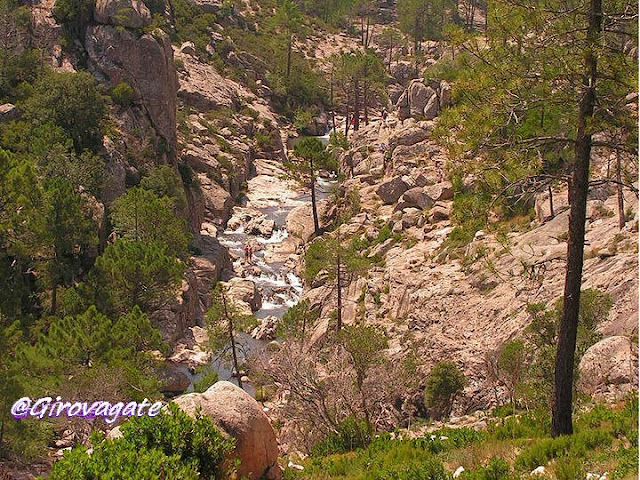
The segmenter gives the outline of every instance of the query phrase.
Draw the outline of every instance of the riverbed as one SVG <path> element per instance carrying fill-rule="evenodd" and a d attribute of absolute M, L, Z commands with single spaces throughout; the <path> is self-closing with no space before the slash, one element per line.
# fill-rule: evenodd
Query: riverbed
<path fill-rule="evenodd" d="M 219 242 L 227 248 L 232 259 L 234 276 L 250 280 L 254 282 L 262 298 L 261 307 L 253 313 L 258 320 L 271 316 L 281 319 L 287 310 L 298 302 L 303 290 L 302 279 L 294 272 L 299 261 L 298 250 L 292 252 L 292 245 L 296 244 L 289 236 L 286 226 L 287 215 L 296 207 L 311 204 L 310 192 L 295 181 L 289 178 L 279 161 L 258 159 L 255 163 L 256 173 L 247 183 L 247 191 L 234 208 L 228 228 L 218 235 Z M 256 354 L 269 342 L 256 340 L 246 333 L 237 333 L 237 339 L 241 346 L 239 350 L 240 363 L 247 355 Z M 269 236 L 247 230 L 247 223 L 238 221 L 242 217 L 262 218 L 275 223 Z M 237 381 L 228 362 L 219 361 L 214 355 L 212 366 L 218 373 L 220 380 Z M 326 199 L 336 181 L 331 179 L 317 178 L 316 194 L 317 200 Z M 255 252 L 250 264 L 245 257 L 245 248 L 247 244 L 252 245 Z M 255 393 L 251 382 L 243 382 L 245 390 L 252 395 Z M 199 375 L 192 377 L 192 382 L 197 380 Z"/>

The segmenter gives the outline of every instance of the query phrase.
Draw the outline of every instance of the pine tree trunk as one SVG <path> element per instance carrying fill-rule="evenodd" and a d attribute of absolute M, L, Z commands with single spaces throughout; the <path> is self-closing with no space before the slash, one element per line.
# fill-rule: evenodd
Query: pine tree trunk
<path fill-rule="evenodd" d="M 354 82 L 354 111 L 353 115 L 354 123 L 354 131 L 358 131 L 359 129 L 360 106 L 359 87 L 359 81 L 356 79 Z"/>
<path fill-rule="evenodd" d="M 589 124 L 594 112 L 596 100 L 597 60 L 594 52 L 601 28 L 602 14 L 602 0 L 590 0 L 588 29 L 586 41 L 584 88 L 579 108 L 575 152 L 575 160 L 570 187 L 570 205 L 568 249 L 562 316 L 559 332 L 555 365 L 555 374 L 552 416 L 552 433 L 554 437 L 573 433 L 572 416 L 573 384 L 573 374 L 579 313 L 579 305 L 582 275 L 589 172 L 592 138 Z"/>
<path fill-rule="evenodd" d="M 316 197 L 315 188 L 315 175 L 314 170 L 313 161 L 310 157 L 309 163 L 310 161 L 310 188 L 311 194 L 312 210 L 314 225 L 314 233 L 317 237 L 320 233 L 320 229 L 318 216 L 317 209 Z"/>
<path fill-rule="evenodd" d="M 332 124 L 332 128 L 334 136 L 337 136 L 337 132 L 335 112 L 334 99 L 334 91 L 333 72 L 333 68 L 331 72 L 330 87 L 330 100 L 331 108 Z"/>
<path fill-rule="evenodd" d="M 551 218 L 554 218 L 555 217 L 553 201 L 553 195 L 551 183 L 548 187 L 549 199 L 550 214 Z"/>
<path fill-rule="evenodd" d="M 58 282 L 54 280 L 52 287 L 52 291 L 51 304 L 50 313 L 51 315 L 55 315 L 57 310 L 57 292 Z"/>
<path fill-rule="evenodd" d="M 365 125 L 369 125 L 368 110 L 368 101 L 369 103 L 368 94 L 368 84 L 369 83 L 365 82 L 363 92 L 363 97 L 364 115 L 364 119 Z"/>
<path fill-rule="evenodd" d="M 287 64 L 286 75 L 287 81 L 290 77 L 291 65 L 292 45 L 292 35 L 290 35 L 289 38 L 287 49 Z"/>
<path fill-rule="evenodd" d="M 242 381 L 241 379 L 238 361 L 235 340 L 233 330 L 233 321 L 227 309 L 226 297 L 223 292 L 222 296 L 224 311 L 228 324 L 228 332 L 229 334 L 232 352 L 233 364 L 238 384 L 241 389 L 243 389 Z"/>
<path fill-rule="evenodd" d="M 337 257 L 337 317 L 337 332 L 340 332 L 342 325 L 342 294 L 341 285 L 342 281 L 341 270 L 342 269 L 340 252 L 338 250 Z"/>
<path fill-rule="evenodd" d="M 621 173 L 622 168 L 621 163 L 621 155 L 619 150 L 617 148 L 616 153 L 616 160 L 617 164 L 616 169 L 617 191 L 618 208 L 619 218 L 619 227 L 620 229 L 624 228 L 626 222 L 624 210 L 624 200 Z"/>

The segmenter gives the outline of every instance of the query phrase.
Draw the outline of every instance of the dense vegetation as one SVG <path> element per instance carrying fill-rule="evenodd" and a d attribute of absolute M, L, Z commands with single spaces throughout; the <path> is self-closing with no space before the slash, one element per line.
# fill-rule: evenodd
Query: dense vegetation
<path fill-rule="evenodd" d="M 529 477 L 530 472 L 540 466 L 547 465 L 547 474 L 559 479 L 572 480 L 584 479 L 588 472 L 602 474 L 608 471 L 610 479 L 629 479 L 637 477 L 638 435 L 638 399 L 634 397 L 615 408 L 598 405 L 586 412 L 579 414 L 576 420 L 576 433 L 570 437 L 550 438 L 550 426 L 545 413 L 534 411 L 522 411 L 513 416 L 508 408 L 494 411 L 486 432 L 478 432 L 470 428 L 434 430 L 416 438 L 395 438 L 387 433 L 375 438 L 366 447 L 350 448 L 351 443 L 344 442 L 346 453 L 313 456 L 302 463 L 306 469 L 302 472 L 290 467 L 286 473 L 286 478 L 329 479 L 354 479 L 443 480 L 451 478 L 451 472 L 462 466 L 464 470 L 458 479 L 505 480 Z"/>
<path fill-rule="evenodd" d="M 92 437 L 93 449 L 90 454 L 86 448 L 77 448 L 67 454 L 61 461 L 57 462 L 48 478 L 65 480 L 70 479 L 77 480 L 99 478 L 124 478 L 137 480 L 163 478 L 168 480 L 197 479 L 224 480 L 233 475 L 234 465 L 227 458 L 234 445 L 234 440 L 224 437 L 208 417 L 199 415 L 193 419 L 175 406 L 171 405 L 167 411 L 155 417 L 135 417 L 122 426 L 120 438 L 104 440 L 99 434 Z"/>
<path fill-rule="evenodd" d="M 154 372 L 156 363 L 149 352 L 166 348 L 148 316 L 174 295 L 187 258 L 190 238 L 182 215 L 186 206 L 182 182 L 177 172 L 168 166 L 141 168 L 142 178 L 139 186 L 103 209 L 111 184 L 102 144 L 103 135 L 112 134 L 109 113 L 114 106 L 106 88 L 87 72 L 56 72 L 46 67 L 44 51 L 38 49 L 37 35 L 31 28 L 30 11 L 11 0 L 0 2 L 4 43 L 0 47 L 3 64 L 0 76 L 0 103 L 11 102 L 20 113 L 9 122 L 0 123 L 0 353 L 0 382 L 3 392 L 0 404 L 0 455 L 29 458 L 42 452 L 41 448 L 66 427 L 63 419 L 13 421 L 9 413 L 12 402 L 21 396 L 39 397 L 48 392 L 67 392 L 80 398 L 114 400 L 159 396 Z M 57 14 L 81 20 L 68 4 L 59 1 Z M 122 86 L 116 97 L 121 104 L 127 95 Z M 77 31 L 69 24 L 69 35 Z"/>

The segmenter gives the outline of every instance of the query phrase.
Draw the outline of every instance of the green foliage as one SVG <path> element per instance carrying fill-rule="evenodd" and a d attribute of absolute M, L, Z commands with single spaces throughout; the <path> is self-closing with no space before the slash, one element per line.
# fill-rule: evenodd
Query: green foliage
<path fill-rule="evenodd" d="M 150 190 L 159 197 L 167 197 L 173 200 L 176 211 L 181 212 L 185 209 L 187 203 L 182 179 L 176 170 L 168 165 L 162 165 L 151 168 L 141 180 L 140 186 L 146 190 Z"/>
<path fill-rule="evenodd" d="M 314 458 L 312 463 L 306 466 L 305 470 L 300 477 L 317 479 L 324 478 L 339 478 L 353 480 L 387 479 L 402 480 L 447 480 L 451 477 L 446 471 L 441 461 L 410 440 L 391 440 L 389 433 L 384 433 L 372 439 L 367 447 L 348 454 Z"/>
<path fill-rule="evenodd" d="M 324 439 L 317 443 L 312 449 L 312 455 L 317 456 L 323 456 L 351 451 L 361 448 L 365 448 L 371 441 L 373 436 L 373 428 L 366 420 L 357 418 L 350 416 L 344 420 L 336 427 L 336 431 L 330 434 Z"/>
<path fill-rule="evenodd" d="M 531 470 L 540 465 L 545 465 L 554 458 L 565 457 L 573 458 L 580 457 L 584 458 L 588 451 L 598 447 L 603 448 L 609 448 L 613 442 L 613 438 L 605 432 L 601 430 L 591 430 L 577 433 L 571 436 L 563 436 L 555 438 L 549 438 L 541 439 L 536 441 L 519 455 L 516 460 L 516 467 Z"/>
<path fill-rule="evenodd" d="M 508 462 L 498 457 L 492 457 L 485 466 L 482 466 L 474 470 L 464 471 L 461 478 L 468 480 L 509 480 L 513 478 L 517 478 L 516 476 L 511 474 L 511 468 Z"/>
<path fill-rule="evenodd" d="M 454 362 L 450 361 L 440 361 L 430 371 L 427 377 L 425 391 L 425 403 L 430 407 L 445 415 L 449 413 L 455 396 L 461 392 L 466 382 L 464 375 Z"/>
<path fill-rule="evenodd" d="M 84 40 L 84 33 L 87 26 L 92 19 L 95 3 L 93 0 L 56 0 L 52 13 L 54 18 L 58 24 L 62 25 L 68 47 L 72 46 L 74 40 Z"/>
<path fill-rule="evenodd" d="M 435 40 L 440 38 L 446 19 L 445 9 L 450 8 L 451 2 L 437 2 L 430 0 L 398 0 L 398 16 L 400 29 L 412 37 L 416 52 L 420 52 L 420 45 L 422 41 L 429 39 Z"/>
<path fill-rule="evenodd" d="M 86 447 L 79 447 L 66 454 L 63 459 L 55 463 L 50 475 L 46 478 L 54 480 L 87 480 L 97 478 L 125 478 L 135 480 L 150 480 L 162 477 L 168 480 L 195 480 L 199 478 L 198 473 L 190 464 L 183 464 L 178 455 L 168 457 L 159 449 L 137 451 L 128 443 L 118 440 L 107 440 L 94 447 L 91 455 L 87 454 Z"/>
<path fill-rule="evenodd" d="M 304 169 L 308 169 L 307 164 L 313 164 L 314 169 L 319 169 L 324 168 L 330 157 L 324 146 L 317 138 L 311 137 L 306 137 L 295 144 L 294 151 L 295 156 L 305 161 L 305 165 L 300 168 Z"/>
<path fill-rule="evenodd" d="M 206 368 L 196 371 L 200 376 L 199 380 L 195 381 L 193 384 L 194 388 L 194 392 L 201 393 L 205 391 L 219 380 L 218 372 L 214 370 L 207 366 Z"/>
<path fill-rule="evenodd" d="M 228 2 L 224 2 L 218 14 L 204 13 L 198 5 L 185 0 L 172 0 L 171 5 L 173 16 L 173 26 L 168 21 L 164 14 L 166 8 L 165 0 L 153 0 L 146 2 L 153 14 L 153 22 L 151 29 L 157 27 L 161 28 L 171 37 L 174 44 L 180 44 L 187 41 L 193 42 L 196 52 L 201 59 L 205 60 L 210 58 L 207 48 L 211 41 L 211 33 L 218 17 L 222 18 L 226 15 L 224 9 L 228 10 Z"/>
<path fill-rule="evenodd" d="M 45 197 L 47 208 L 44 213 L 47 229 L 43 231 L 44 243 L 50 252 L 47 268 L 50 283 L 54 289 L 59 285 L 71 285 L 79 274 L 82 258 L 87 256 L 87 249 L 97 246 L 98 240 L 96 232 L 97 228 L 88 213 L 85 201 L 79 193 L 66 181 L 55 178 L 47 182 Z M 53 305 L 51 310 L 56 313 Z"/>
<path fill-rule="evenodd" d="M 76 448 L 55 464 L 49 479 L 129 478 L 138 480 L 149 480 L 158 478 L 175 479 L 226 479 L 233 473 L 227 459 L 234 446 L 234 441 L 222 435 L 215 425 L 208 417 L 198 414 L 193 419 L 174 405 L 170 405 L 168 411 L 154 417 L 134 417 L 122 426 L 122 438 L 110 440 L 94 439 L 93 453 L 89 456 L 84 447 Z"/>
<path fill-rule="evenodd" d="M 354 130 L 359 128 L 359 119 L 362 113 L 368 114 L 368 108 L 379 102 L 384 103 L 386 96 L 386 85 L 387 75 L 381 59 L 369 49 L 362 51 L 352 51 L 334 55 L 330 58 L 333 74 L 333 81 L 337 89 L 338 99 L 343 105 L 344 112 L 351 112 L 354 118 Z"/>
<path fill-rule="evenodd" d="M 164 245 L 155 242 L 122 240 L 117 240 L 114 244 L 108 245 L 103 254 L 95 262 L 95 278 L 98 290 L 102 293 L 96 300 L 104 304 L 107 309 L 119 312 L 127 312 L 137 305 L 146 311 L 156 308 L 174 296 L 184 271 L 184 264 L 169 253 Z"/>
<path fill-rule="evenodd" d="M 50 123 L 60 127 L 65 134 L 72 140 L 76 152 L 80 154 L 85 149 L 96 150 L 101 144 L 105 118 L 107 112 L 105 98 L 100 92 L 96 82 L 92 75 L 86 72 L 56 72 L 48 71 L 38 79 L 34 85 L 32 93 L 21 106 L 24 110 L 25 119 L 35 126 L 40 126 Z"/>
<path fill-rule="evenodd" d="M 444 428 L 425 436 L 417 438 L 412 441 L 412 445 L 435 455 L 456 448 L 461 448 L 478 443 L 485 439 L 486 435 L 482 432 L 477 431 L 466 427 L 458 429 Z"/>
<path fill-rule="evenodd" d="M 24 120 L 10 122 L 0 129 L 0 142 L 13 151 L 22 162 L 33 162 L 43 178 L 60 177 L 76 187 L 81 186 L 96 197 L 100 199 L 105 173 L 104 160 L 93 151 L 85 150 L 79 153 L 74 149 L 73 143 L 62 128 L 50 122 L 42 124 L 37 124 Z"/>
<path fill-rule="evenodd" d="M 228 293 L 226 287 L 219 283 L 213 288 L 211 305 L 206 313 L 205 320 L 207 328 L 210 348 L 219 360 L 231 366 L 236 373 L 239 369 L 238 350 L 244 350 L 244 346 L 238 337 L 237 332 L 246 332 L 257 324 L 254 315 L 245 315 L 238 311 Z"/>
<path fill-rule="evenodd" d="M 304 462 L 305 471 L 287 471 L 288 478 L 307 478 L 313 480 L 341 479 L 358 480 L 381 479 L 450 478 L 450 474 L 445 472 L 443 477 L 418 476 L 426 469 L 442 476 L 441 459 L 452 469 L 461 464 L 466 468 L 460 478 L 475 480 L 510 480 L 527 476 L 537 466 L 544 465 L 554 478 L 583 479 L 585 471 L 598 472 L 609 471 L 613 479 L 630 478 L 637 474 L 638 396 L 633 394 L 622 409 L 598 404 L 588 411 L 578 412 L 576 416 L 576 434 L 550 439 L 550 428 L 548 412 L 543 410 L 524 412 L 516 417 L 512 416 L 505 421 L 514 420 L 521 425 L 520 434 L 511 437 L 512 428 L 502 422 L 490 423 L 487 431 L 476 431 L 469 428 L 437 430 L 419 438 L 409 439 L 383 433 L 375 437 L 368 446 L 349 453 L 318 456 Z"/>
<path fill-rule="evenodd" d="M 131 106 L 135 98 L 135 91 L 127 82 L 121 82 L 113 88 L 110 93 L 111 98 L 113 102 L 120 106 L 124 108 Z"/>
<path fill-rule="evenodd" d="M 489 422 L 488 429 L 492 436 L 500 440 L 526 438 L 536 438 L 545 436 L 550 434 L 550 420 L 548 417 L 548 411 L 540 409 L 531 411 L 528 415 L 523 416 L 513 415 L 513 411 L 510 407 L 509 412 L 511 415 L 498 421 Z"/>
<path fill-rule="evenodd" d="M 255 133 L 254 137 L 256 144 L 257 149 L 262 152 L 271 151 L 275 148 L 275 144 L 272 132 L 268 132 L 264 133 L 259 131 Z"/>
<path fill-rule="evenodd" d="M 458 248 L 463 247 L 472 241 L 477 231 L 487 226 L 489 207 L 491 200 L 490 196 L 487 192 L 475 191 L 468 193 L 457 192 L 454 197 L 452 216 L 455 227 L 446 239 L 446 246 L 452 248 Z"/>
<path fill-rule="evenodd" d="M 584 470 L 580 461 L 575 459 L 570 459 L 562 458 L 555 461 L 555 477 L 559 480 L 582 480 L 585 476 L 586 472 Z"/>
<path fill-rule="evenodd" d="M 126 194 L 120 197 L 113 203 L 111 217 L 116 231 L 120 237 L 126 240 L 138 242 L 154 242 L 166 247 L 167 253 L 175 256 L 182 257 L 186 256 L 190 236 L 187 229 L 185 220 L 177 216 L 175 212 L 175 199 L 168 196 L 159 197 L 154 191 L 141 188 L 133 188 L 128 190 Z M 177 194 L 177 185 L 170 185 L 170 180 L 163 183 L 158 177 L 166 175 L 159 172 L 146 183 L 162 191 L 170 191 Z"/>
<path fill-rule="evenodd" d="M 562 312 L 562 299 L 559 299 L 550 310 L 544 303 L 530 304 L 526 307 L 532 321 L 525 331 L 527 340 L 535 350 L 529 354 L 533 356 L 526 374 L 527 381 L 523 386 L 525 396 L 535 405 L 544 406 L 549 404 L 553 382 L 555 353 L 557 334 Z M 601 336 L 597 329 L 598 325 L 606 319 L 613 304 L 612 298 L 609 294 L 593 289 L 586 289 L 581 292 L 576 351 L 574 362 L 574 379 L 578 378 L 578 366 L 581 358 L 589 347 L 599 341 Z"/>
<path fill-rule="evenodd" d="M 333 237 L 325 237 L 317 239 L 309 245 L 305 253 L 305 266 L 304 277 L 307 282 L 311 282 L 322 270 L 326 270 L 330 282 L 336 280 L 338 262 L 342 266 L 346 274 L 352 274 L 361 273 L 367 270 L 373 264 L 372 260 L 364 256 L 355 248 L 359 245 L 352 243 L 345 247 Z"/>
<path fill-rule="evenodd" d="M 42 57 L 40 51 L 32 48 L 33 44 L 32 40 L 33 32 L 31 13 L 30 7 L 16 0 L 0 0 L 0 37 L 2 41 L 0 45 L 0 58 L 2 58 L 2 69 L 0 69 L 0 102 L 6 97 L 18 95 L 22 85 L 26 82 L 30 83 L 34 81 L 42 67 Z"/>
<path fill-rule="evenodd" d="M 528 212 L 531 206 L 532 182 L 528 181 L 529 176 L 548 182 L 544 175 L 566 174 L 574 156 L 579 100 L 584 96 L 583 84 L 572 80 L 585 74 L 585 37 L 588 3 L 569 10 L 563 2 L 553 1 L 543 10 L 513 0 L 498 0 L 488 4 L 486 35 L 477 35 L 457 29 L 447 29 L 448 41 L 463 52 L 451 60 L 439 63 L 426 71 L 427 78 L 447 78 L 455 82 L 452 96 L 454 105 L 441 113 L 436 134 L 450 149 L 449 175 L 464 178 L 473 175 L 474 183 L 469 193 L 473 195 L 488 194 L 495 199 L 492 212 L 507 217 Z M 635 91 L 637 83 L 637 59 L 630 59 L 621 48 L 604 47 L 596 52 L 599 78 L 596 95 L 600 104 L 618 105 L 628 93 Z M 615 109 L 609 112 L 597 111 L 589 133 L 618 139 L 612 142 L 632 152 L 637 148 L 637 123 Z M 598 41 L 603 45 L 622 45 L 623 38 L 637 38 L 637 25 L 621 22 L 615 27 L 608 26 Z M 605 11 L 635 7 L 624 3 L 604 7 Z M 464 213 L 465 207 L 459 204 L 453 213 Z"/>
<path fill-rule="evenodd" d="M 152 360 L 148 353 L 151 349 L 164 349 L 160 334 L 151 324 L 148 318 L 137 307 L 127 314 L 114 321 L 99 312 L 93 305 L 83 314 L 57 319 L 51 319 L 47 333 L 40 336 L 37 342 L 32 346 L 23 346 L 20 352 L 31 372 L 40 374 L 43 382 L 63 382 L 62 374 L 71 370 L 80 375 L 91 376 L 91 368 L 107 367 L 118 370 L 120 375 L 124 376 L 129 384 L 128 393 L 134 394 L 136 398 L 143 392 L 155 392 L 155 381 L 150 375 Z"/>
<path fill-rule="evenodd" d="M 520 385 L 520 382 L 525 371 L 526 358 L 525 345 L 523 340 L 514 340 L 504 345 L 500 352 L 498 360 L 498 368 L 510 394 L 512 404 L 515 408 L 515 396 Z"/>
<path fill-rule="evenodd" d="M 356 375 L 355 382 L 359 389 L 361 389 L 369 369 L 373 366 L 384 362 L 383 351 L 388 345 L 387 340 L 383 333 L 371 325 L 351 325 L 345 327 L 340 333 L 339 340 L 345 350 L 349 353 Z"/>
<path fill-rule="evenodd" d="M 313 326 L 319 315 L 318 311 L 310 308 L 309 300 L 305 299 L 300 301 L 286 311 L 278 325 L 277 336 L 285 338 L 304 339 L 307 328 Z"/>

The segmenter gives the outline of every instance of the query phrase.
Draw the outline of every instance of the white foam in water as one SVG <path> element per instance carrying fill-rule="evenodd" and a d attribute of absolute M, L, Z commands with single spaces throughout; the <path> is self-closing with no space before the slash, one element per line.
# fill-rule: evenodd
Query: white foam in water
<path fill-rule="evenodd" d="M 244 234 L 245 232 L 245 228 L 243 224 L 242 224 L 235 230 L 225 230 L 223 233 L 226 235 L 231 235 Z"/>
<path fill-rule="evenodd" d="M 277 277 L 264 275 L 258 276 L 248 275 L 244 278 L 254 281 L 258 286 L 285 287 L 290 286 L 284 279 Z"/>
<path fill-rule="evenodd" d="M 291 286 L 293 288 L 297 291 L 301 292 L 303 287 L 302 283 L 300 278 L 290 271 L 288 274 L 287 272 L 287 281 Z"/>
<path fill-rule="evenodd" d="M 286 239 L 289 235 L 287 230 L 283 229 L 277 229 L 272 233 L 271 237 L 267 238 L 261 237 L 256 237 L 256 239 L 259 243 L 264 244 L 280 243 Z"/>
<path fill-rule="evenodd" d="M 282 304 L 275 303 L 273 302 L 267 301 L 262 303 L 262 306 L 261 310 L 277 310 L 281 308 Z"/>

